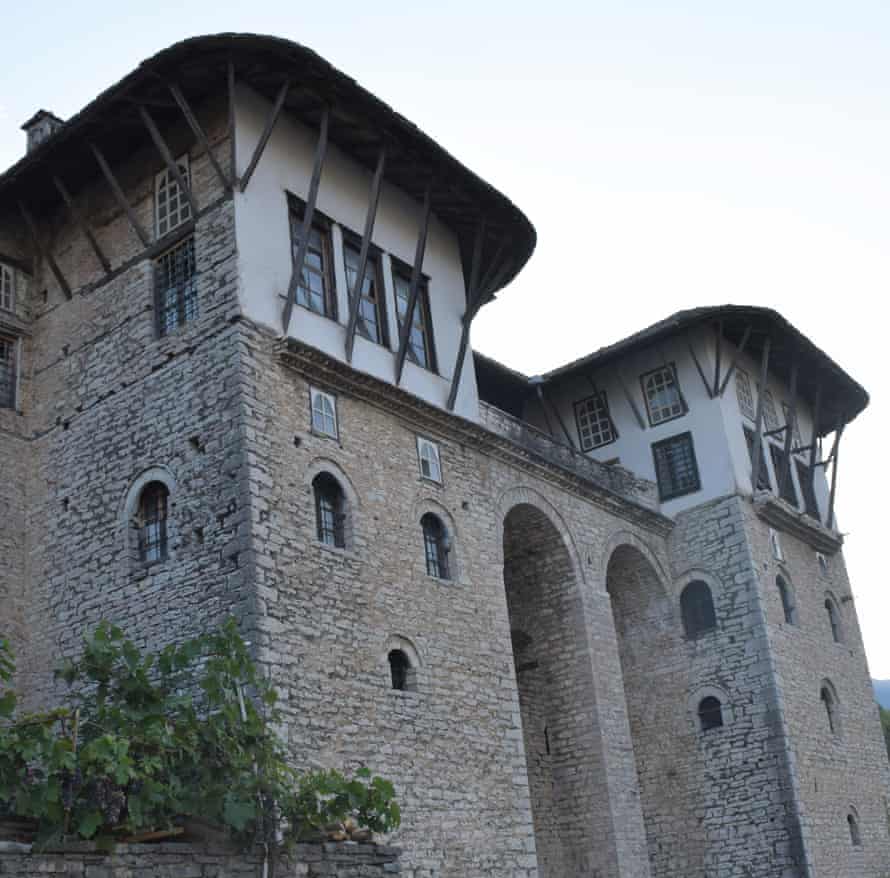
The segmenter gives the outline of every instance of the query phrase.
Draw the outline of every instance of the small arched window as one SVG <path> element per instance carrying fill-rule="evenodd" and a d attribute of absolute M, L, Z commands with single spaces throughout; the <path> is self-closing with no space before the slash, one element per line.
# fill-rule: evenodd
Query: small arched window
<path fill-rule="evenodd" d="M 828 596 L 825 601 L 824 606 L 828 617 L 833 639 L 835 643 L 843 643 L 842 629 L 840 621 L 840 616 L 838 608 L 832 597 Z"/>
<path fill-rule="evenodd" d="M 716 617 L 711 590 L 705 582 L 698 580 L 689 583 L 683 591 L 680 598 L 682 617 L 686 638 L 693 639 L 716 628 Z"/>
<path fill-rule="evenodd" d="M 852 845 L 858 847 L 862 845 L 861 835 L 858 818 L 855 812 L 851 810 L 847 816 L 847 821 Z"/>
<path fill-rule="evenodd" d="M 780 575 L 776 577 L 776 585 L 779 592 L 783 610 L 785 622 L 791 625 L 796 624 L 796 613 L 789 585 L 783 577 Z"/>
<path fill-rule="evenodd" d="M 698 714 L 701 730 L 704 732 L 724 726 L 722 705 L 719 699 L 714 696 L 706 696 L 700 703 L 698 709 Z"/>
<path fill-rule="evenodd" d="M 168 556 L 168 534 L 167 529 L 169 490 L 162 482 L 155 481 L 147 484 L 140 494 L 137 520 L 139 555 L 141 561 L 148 564 L 165 561 Z"/>
<path fill-rule="evenodd" d="M 315 500 L 317 535 L 319 541 L 325 544 L 339 548 L 345 548 L 345 500 L 342 488 L 333 476 L 325 472 L 317 475 L 312 483 Z"/>
<path fill-rule="evenodd" d="M 826 713 L 830 732 L 835 736 L 839 734 L 838 702 L 832 687 L 828 682 L 824 682 L 820 691 L 820 698 Z"/>
<path fill-rule="evenodd" d="M 451 579 L 449 554 L 451 549 L 451 540 L 446 528 L 440 519 L 432 513 L 425 513 L 421 519 L 424 542 L 427 574 L 440 579 Z"/>
<path fill-rule="evenodd" d="M 392 688 L 398 691 L 405 691 L 410 689 L 412 684 L 412 667 L 409 659 L 407 655 L 404 651 L 397 649 L 392 649 L 388 655 L 388 660 L 390 668 Z"/>

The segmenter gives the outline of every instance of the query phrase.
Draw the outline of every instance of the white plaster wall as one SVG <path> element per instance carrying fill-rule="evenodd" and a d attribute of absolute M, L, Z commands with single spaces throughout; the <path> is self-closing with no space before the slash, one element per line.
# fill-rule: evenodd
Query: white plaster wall
<path fill-rule="evenodd" d="M 286 191 L 306 199 L 318 134 L 282 113 L 245 193 L 235 191 L 236 231 L 239 259 L 241 307 L 248 318 L 282 333 L 281 316 L 292 265 Z M 406 360 L 401 387 L 427 401 L 445 407 L 461 335 L 461 319 L 465 309 L 465 288 L 456 237 L 432 215 L 423 268 L 429 279 L 429 293 L 438 375 Z M 326 156 L 316 207 L 340 226 L 361 234 L 365 223 L 371 174 L 331 144 Z M 422 206 L 385 181 L 385 173 L 372 240 L 377 247 L 411 265 L 414 257 Z M 289 335 L 344 360 L 348 303 L 339 227 L 334 228 L 334 261 L 338 314 L 337 323 L 297 305 L 289 327 Z M 236 106 L 237 174 L 244 173 L 265 125 L 270 103 L 244 85 L 238 87 Z M 352 366 L 390 383 L 394 380 L 395 352 L 356 335 Z M 454 412 L 478 421 L 478 400 L 471 351 L 468 345 Z M 395 297 L 389 258 L 385 255 L 383 266 L 390 345 L 397 348 Z"/>
<path fill-rule="evenodd" d="M 736 492 L 751 494 L 751 469 L 742 423 L 753 429 L 754 423 L 743 417 L 738 406 L 734 376 L 730 381 L 722 398 L 710 399 L 694 362 L 685 335 L 627 357 L 592 374 L 598 389 L 605 392 L 619 436 L 617 441 L 588 452 L 589 456 L 603 462 L 619 458 L 620 465 L 648 479 L 656 480 L 651 444 L 689 430 L 692 434 L 701 483 L 699 491 L 662 503 L 662 512 L 671 516 L 704 502 Z M 680 387 L 689 409 L 685 415 L 653 427 L 649 425 L 640 376 L 668 361 L 676 365 Z M 558 386 L 548 388 L 548 398 L 557 408 L 576 446 L 581 448 L 573 404 L 592 395 L 594 386 L 583 377 L 568 379 Z M 691 333 L 690 338 L 707 380 L 713 382 L 716 347 L 714 333 L 705 327 Z M 790 402 L 788 389 L 771 376 L 768 386 L 773 395 L 780 424 L 784 423 L 783 402 Z M 812 421 L 809 407 L 798 399 L 798 422 L 803 445 L 809 444 Z M 829 488 L 823 467 L 817 471 L 815 494 L 823 515 L 827 513 Z M 546 422 L 539 403 L 533 402 L 527 406 L 526 419 L 546 431 Z M 760 367 L 744 354 L 738 363 L 749 375 L 755 396 Z M 721 370 L 724 377 L 736 350 L 724 340 L 721 352 Z M 641 429 L 623 389 L 622 380 L 644 420 L 645 427 Z M 559 440 L 565 438 L 551 409 L 548 413 L 551 427 Z M 765 449 L 765 458 L 774 489 L 777 484 L 770 454 Z M 804 502 L 795 466 L 792 475 L 802 511 Z"/>

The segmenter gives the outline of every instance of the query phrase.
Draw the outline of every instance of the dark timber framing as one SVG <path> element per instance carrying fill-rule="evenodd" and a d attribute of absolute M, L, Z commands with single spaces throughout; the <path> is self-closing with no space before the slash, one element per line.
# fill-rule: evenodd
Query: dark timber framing
<path fill-rule="evenodd" d="M 642 413 L 637 405 L 623 376 L 619 369 L 615 371 L 623 393 L 630 407 L 641 430 L 646 431 L 647 425 Z"/>
<path fill-rule="evenodd" d="M 322 114 L 311 179 L 303 216 L 300 240 L 292 272 L 282 316 L 283 335 L 287 335 L 305 260 L 320 183 L 327 147 L 330 111 L 326 104 Z"/>
<path fill-rule="evenodd" d="M 421 218 L 410 283 L 409 296 L 404 319 L 399 332 L 399 343 L 396 360 L 395 371 L 395 382 L 397 386 L 400 384 L 412 329 L 414 313 L 419 293 L 431 210 L 431 191 L 429 185 L 425 192 Z M 396 301 L 396 319 L 398 323 L 398 301 Z"/>
<path fill-rule="evenodd" d="M 790 401 L 785 428 L 784 445 L 784 454 L 782 472 L 777 475 L 779 491 L 779 496 L 783 497 L 788 480 L 792 479 L 791 471 L 792 461 L 792 449 L 794 430 L 796 419 L 796 405 L 798 370 L 798 357 L 795 351 L 792 361 L 789 387 Z"/>
<path fill-rule="evenodd" d="M 701 379 L 709 398 L 709 399 L 714 397 L 714 392 L 706 377 L 700 361 L 694 349 L 691 338 L 688 333 L 686 338 L 689 352 L 698 373 Z"/>
<path fill-rule="evenodd" d="M 714 381 L 713 384 L 713 391 L 709 390 L 709 397 L 713 398 L 717 392 L 720 385 L 721 364 L 721 360 L 723 333 L 723 322 L 722 320 L 717 323 L 716 332 L 715 359 Z"/>
<path fill-rule="evenodd" d="M 764 395 L 763 391 L 767 384 L 771 340 L 768 335 L 764 340 L 761 358 L 760 378 L 755 423 L 755 434 L 752 467 L 752 493 L 756 493 L 759 480 L 761 461 L 763 454 L 763 431 Z"/>
<path fill-rule="evenodd" d="M 739 345 L 721 384 L 718 389 L 715 384 L 715 392 L 718 397 L 722 397 L 730 380 L 736 369 L 740 358 L 743 354 L 745 350 L 752 331 L 750 323 L 745 329 L 741 341 L 740 339 Z"/>
<path fill-rule="evenodd" d="M 839 415 L 836 430 L 834 445 L 831 456 L 833 460 L 832 473 L 826 526 L 830 529 L 834 529 L 835 523 L 834 516 L 836 493 L 840 441 L 845 427 L 845 420 L 843 415 Z"/>
<path fill-rule="evenodd" d="M 386 148 L 385 143 L 379 150 L 376 168 L 372 179 L 369 200 L 354 287 L 349 293 L 350 301 L 349 320 L 347 326 L 345 345 L 346 362 L 351 364 L 353 354 L 358 317 L 361 300 L 361 294 L 366 273 L 368 258 L 378 205 L 386 158 Z"/>
<path fill-rule="evenodd" d="M 144 247 L 148 248 L 151 243 L 151 239 L 137 217 L 123 190 L 103 154 L 95 144 L 91 143 L 90 148 L 105 178 L 108 183 L 119 206 L 125 213 L 132 228 L 139 238 Z"/>
<path fill-rule="evenodd" d="M 228 133 L 230 149 L 231 176 L 233 187 L 239 184 L 237 172 L 236 123 L 235 66 L 230 57 L 226 65 L 228 109 Z"/>
<path fill-rule="evenodd" d="M 284 103 L 291 86 L 291 81 L 288 76 L 281 85 L 268 115 L 264 129 L 254 151 L 250 161 L 240 181 L 241 192 L 245 191 L 252 176 L 260 160 L 278 119 Z"/>
<path fill-rule="evenodd" d="M 153 119 L 144 105 L 140 105 L 138 109 L 140 116 L 168 171 L 175 181 L 181 192 L 185 193 L 190 205 L 192 217 L 198 214 L 198 207 L 190 186 L 181 172 L 177 163 Z"/>
<path fill-rule="evenodd" d="M 40 239 L 37 227 L 33 217 L 23 203 L 19 202 L 19 209 L 29 230 L 32 241 L 39 255 L 48 263 L 55 278 L 67 299 L 72 299 L 72 290 L 49 249 L 44 247 Z"/>
<path fill-rule="evenodd" d="M 62 181 L 58 176 L 54 174 L 53 181 L 55 187 L 65 202 L 72 220 L 87 240 L 106 274 L 111 271 L 111 265 L 101 248 L 94 234 L 83 216 L 75 204 L 70 194 Z"/>
<path fill-rule="evenodd" d="M 226 192 L 233 190 L 233 181 L 224 172 L 215 155 L 204 130 L 191 108 L 180 87 L 175 83 L 170 82 L 167 87 L 183 114 L 196 139 L 206 154 Z"/>
<path fill-rule="evenodd" d="M 816 386 L 816 394 L 813 412 L 813 416 L 811 436 L 811 444 L 809 450 L 809 476 L 811 483 L 811 488 L 814 494 L 815 492 L 816 458 L 818 447 L 818 426 L 821 413 L 822 388 L 821 383 Z"/>
<path fill-rule="evenodd" d="M 540 383 L 536 385 L 536 391 L 542 407 L 546 411 L 548 404 L 553 413 L 569 445 L 574 450 L 578 450 L 564 420 L 560 414 L 558 406 L 545 396 L 542 385 Z"/>

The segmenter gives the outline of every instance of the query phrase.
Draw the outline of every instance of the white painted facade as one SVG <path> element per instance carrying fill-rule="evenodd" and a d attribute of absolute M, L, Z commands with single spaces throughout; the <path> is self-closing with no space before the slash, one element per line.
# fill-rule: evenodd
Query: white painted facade
<path fill-rule="evenodd" d="M 239 254 L 241 306 L 247 317 L 282 334 L 282 312 L 292 269 L 291 244 L 287 192 L 306 200 L 311 176 L 318 133 L 282 113 L 246 192 L 235 191 L 236 238 Z M 371 173 L 332 144 L 328 145 L 316 208 L 332 220 L 333 263 L 338 317 L 336 321 L 299 306 L 294 307 L 288 335 L 344 360 L 349 309 L 342 243 L 344 229 L 362 235 L 368 206 Z M 406 360 L 400 386 L 434 405 L 445 408 L 459 345 L 466 295 L 457 237 L 432 214 L 422 270 L 427 277 L 437 374 Z M 394 383 L 398 333 L 391 255 L 409 265 L 413 264 L 421 215 L 421 205 L 387 182 L 385 174 L 371 243 L 381 250 L 390 349 L 356 335 L 352 366 L 386 382 Z M 236 94 L 237 172 L 243 175 L 269 115 L 269 102 L 242 84 Z M 454 413 L 478 421 L 478 400 L 471 352 L 468 345 Z"/>

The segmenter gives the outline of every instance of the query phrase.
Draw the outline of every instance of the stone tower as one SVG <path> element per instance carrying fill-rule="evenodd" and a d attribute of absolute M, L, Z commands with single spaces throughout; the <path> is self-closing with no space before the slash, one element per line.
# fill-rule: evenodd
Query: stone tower
<path fill-rule="evenodd" d="M 532 380 L 471 352 L 472 317 L 523 268 L 535 245 L 534 229 L 518 209 L 395 111 L 301 45 L 267 37 L 227 34 L 184 41 L 149 59 L 64 124 L 57 119 L 0 181 L 0 486 L 0 607 L 21 659 L 17 683 L 30 706 L 53 696 L 52 666 L 101 618 L 119 622 L 146 648 L 188 636 L 233 614 L 282 694 L 287 742 L 297 765 L 368 766 L 395 781 L 406 819 L 397 837 L 411 878 L 503 877 L 887 878 L 889 775 L 832 508 L 838 444 L 829 444 L 868 402 L 864 390 L 774 311 L 730 306 L 684 312 L 577 363 Z"/>

